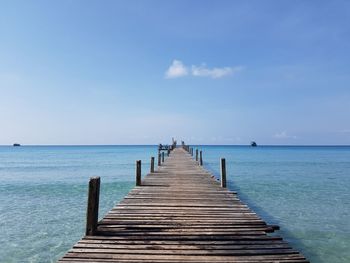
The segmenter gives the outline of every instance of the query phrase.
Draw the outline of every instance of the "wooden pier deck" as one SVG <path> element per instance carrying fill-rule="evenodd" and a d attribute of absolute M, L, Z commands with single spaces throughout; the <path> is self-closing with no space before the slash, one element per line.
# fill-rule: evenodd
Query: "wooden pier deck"
<path fill-rule="evenodd" d="M 142 186 L 137 186 L 98 223 L 97 232 L 94 236 L 86 236 L 76 244 L 67 253 L 59 262 L 63 263 L 92 262 L 98 263 L 115 262 L 189 262 L 193 263 L 212 262 L 308 262 L 303 255 L 293 249 L 280 237 L 266 234 L 273 231 L 273 227 L 269 226 L 238 198 L 236 193 L 221 187 L 219 182 L 213 178 L 211 173 L 199 166 L 183 148 L 175 148 L 156 172 L 147 175 L 142 182 Z"/>

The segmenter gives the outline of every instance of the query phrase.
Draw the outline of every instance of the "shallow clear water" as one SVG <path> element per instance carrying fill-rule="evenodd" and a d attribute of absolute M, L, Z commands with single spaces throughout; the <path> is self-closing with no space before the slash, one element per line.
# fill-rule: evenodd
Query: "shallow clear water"
<path fill-rule="evenodd" d="M 313 262 L 350 262 L 350 147 L 217 147 L 208 147 L 202 147 L 204 155 L 205 165 L 217 175 L 219 170 L 219 157 L 225 157 L 228 172 L 229 188 L 237 190 L 242 200 L 249 204 L 268 223 L 280 225 L 281 230 L 276 233 L 281 235 Z"/>
<path fill-rule="evenodd" d="M 154 146 L 60 146 L 26 147 L 0 147 L 0 232 L 0 262 L 54 262 L 64 254 L 84 233 L 87 193 L 87 184 L 90 177 L 95 176 L 101 176 L 100 218 L 128 193 L 134 185 L 134 178 L 135 160 L 142 159 L 144 176 L 149 169 L 149 156 L 155 156 L 158 149 Z"/>
<path fill-rule="evenodd" d="M 54 262 L 64 254 L 84 233 L 85 216 L 88 178 L 92 176 L 101 176 L 100 218 L 129 192 L 134 185 L 135 160 L 142 159 L 143 176 L 149 169 L 150 156 L 156 156 L 157 148 L 153 146 L 72 146 L 10 147 L 0 146 L 0 153 L 0 240 L 0 262 Z M 285 238 L 296 248 L 300 250 L 313 262 L 350 262 L 350 147 L 259 147 L 255 148 L 235 146 L 202 146 L 205 167 L 218 176 L 220 157 L 226 157 L 229 188 L 238 191 L 240 197 L 254 209 L 268 223 L 281 225 L 281 231 L 276 232 Z"/>

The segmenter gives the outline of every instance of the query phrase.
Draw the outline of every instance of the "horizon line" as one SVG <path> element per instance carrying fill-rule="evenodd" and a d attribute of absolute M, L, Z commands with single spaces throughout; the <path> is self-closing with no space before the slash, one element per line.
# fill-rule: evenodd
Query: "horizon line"
<path fill-rule="evenodd" d="M 29 146 L 29 147 L 38 146 L 38 147 L 43 146 L 41 147 L 50 146 L 157 146 L 160 144 L 20 144 L 20 147 L 24 147 Z M 338 147 L 350 147 L 350 144 L 258 144 L 257 148 L 258 147 L 265 146 L 280 146 L 293 147 L 291 146 L 300 147 L 308 147 L 312 146 L 317 147 L 327 147 L 325 146 L 333 147 L 337 146 Z M 193 146 L 244 146 L 253 147 L 249 144 L 186 144 L 184 145 Z M 14 144 L 0 144 L 0 147 L 16 147 L 12 145 Z M 171 145 L 169 144 L 162 144 L 165 145 Z"/>

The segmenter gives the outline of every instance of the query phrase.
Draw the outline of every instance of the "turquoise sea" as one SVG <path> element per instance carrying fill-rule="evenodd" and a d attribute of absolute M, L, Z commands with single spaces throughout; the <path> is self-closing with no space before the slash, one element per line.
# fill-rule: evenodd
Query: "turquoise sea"
<path fill-rule="evenodd" d="M 157 146 L 28 146 L 18 147 L 0 146 L 0 262 L 55 262 L 78 240 L 83 236 L 84 232 L 88 179 L 92 176 L 101 176 L 100 218 L 130 191 L 134 184 L 135 160 L 142 159 L 143 176 L 149 169 L 150 156 L 156 156 Z M 198 146 L 203 152 L 204 166 L 218 176 L 219 172 L 219 159 L 225 156 L 227 164 L 229 188 L 238 191 L 240 197 L 254 209 L 268 223 L 281 225 L 281 230 L 276 233 L 281 235 L 304 254 L 312 262 L 342 263 L 350 262 L 350 147 L 323 146 L 260 146 L 255 148 L 244 146 Z"/>

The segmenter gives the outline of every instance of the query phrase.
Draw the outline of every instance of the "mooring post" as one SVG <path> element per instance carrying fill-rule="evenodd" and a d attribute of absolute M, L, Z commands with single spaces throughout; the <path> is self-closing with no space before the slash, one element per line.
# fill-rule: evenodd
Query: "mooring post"
<path fill-rule="evenodd" d="M 220 167 L 221 167 L 220 171 L 221 169 L 221 187 L 222 187 L 226 188 L 226 165 L 225 158 L 221 158 Z"/>
<path fill-rule="evenodd" d="M 202 150 L 200 150 L 200 158 L 199 165 L 202 166 L 203 164 L 202 154 Z"/>
<path fill-rule="evenodd" d="M 136 163 L 136 186 L 141 186 L 141 160 L 137 160 Z"/>
<path fill-rule="evenodd" d="M 162 154 L 158 153 L 158 166 L 161 166 L 161 155 Z"/>
<path fill-rule="evenodd" d="M 196 156 L 195 160 L 198 161 L 198 149 L 196 149 Z"/>
<path fill-rule="evenodd" d="M 88 199 L 87 209 L 86 228 L 86 235 L 89 236 L 95 235 L 97 231 L 98 219 L 99 202 L 100 184 L 100 177 L 91 177 L 89 182 Z"/>
<path fill-rule="evenodd" d="M 153 173 L 154 173 L 154 159 L 155 159 L 152 155 L 151 159 L 150 172 Z"/>

